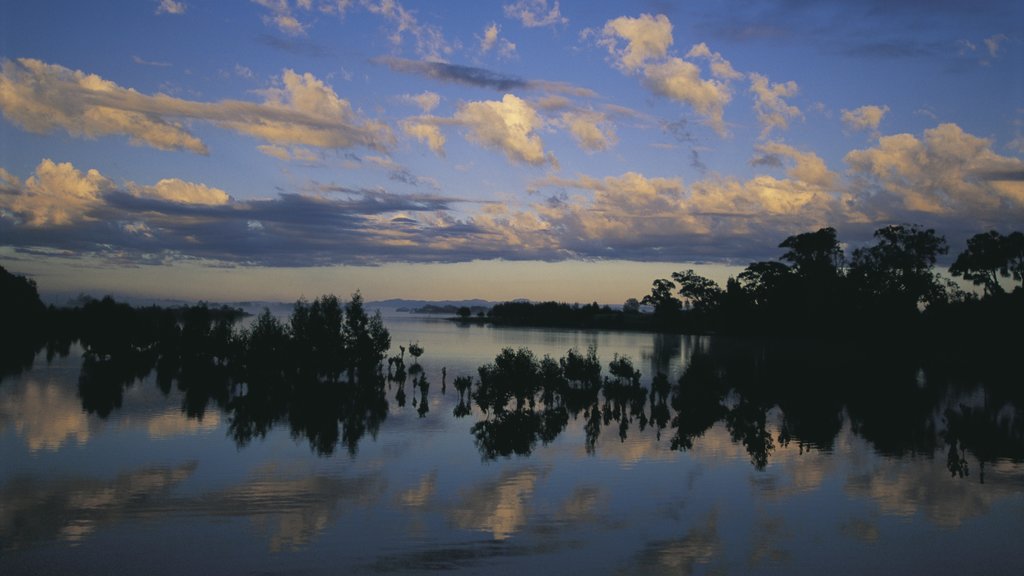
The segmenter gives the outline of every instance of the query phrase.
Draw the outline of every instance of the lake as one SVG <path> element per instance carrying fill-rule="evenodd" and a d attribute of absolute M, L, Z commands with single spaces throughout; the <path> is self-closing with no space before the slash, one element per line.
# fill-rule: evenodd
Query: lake
<path fill-rule="evenodd" d="M 126 379 L 84 364 L 79 346 L 64 357 L 39 354 L 31 369 L 0 381 L 0 574 L 399 574 L 415 572 L 645 574 L 811 574 L 926 573 L 1022 574 L 1024 568 L 1024 428 L 1019 377 L 1007 382 L 1004 373 L 919 365 L 888 355 L 847 359 L 844 351 L 793 343 L 775 346 L 707 337 L 458 325 L 443 319 L 390 312 L 384 317 L 394 345 L 422 344 L 421 374 L 387 384 L 384 403 L 347 400 L 343 411 L 311 403 L 286 410 L 245 400 L 245 387 L 232 387 L 226 395 L 162 380 L 149 368 Z M 609 361 L 627 355 L 641 374 L 637 386 L 623 381 L 555 400 L 539 392 L 521 407 L 485 411 L 454 384 L 458 376 L 473 376 L 505 347 L 528 347 L 538 359 L 594 347 L 609 381 Z M 668 375 L 669 389 L 652 382 L 658 372 Z"/>

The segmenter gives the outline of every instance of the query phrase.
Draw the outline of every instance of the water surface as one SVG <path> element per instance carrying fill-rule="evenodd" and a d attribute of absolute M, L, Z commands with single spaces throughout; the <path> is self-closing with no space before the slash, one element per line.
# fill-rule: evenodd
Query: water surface
<path fill-rule="evenodd" d="M 956 573 L 1019 574 L 1024 567 L 1024 434 L 1013 388 L 992 379 L 888 363 L 849 376 L 849 368 L 795 354 L 779 358 L 762 347 L 705 338 L 646 334 L 460 326 L 444 320 L 393 314 L 386 317 L 394 347 L 418 340 L 426 350 L 420 361 L 429 387 L 390 383 L 383 406 L 358 406 L 340 418 L 312 407 L 261 420 L 261 408 L 160 381 L 152 370 L 123 387 L 102 371 L 84 373 L 80 348 L 48 362 L 42 352 L 30 370 L 0 381 L 0 574 L 212 573 L 399 573 L 443 571 L 477 574 L 578 572 L 598 574 L 657 573 L 773 574 Z M 461 397 L 452 385 L 456 376 L 473 376 L 505 346 L 530 348 L 538 358 L 595 345 L 606 375 L 613 354 L 628 355 L 641 372 L 642 399 L 629 390 L 565 409 L 566 422 L 538 431 L 501 423 L 470 400 L 468 415 L 455 417 Z M 653 374 L 666 373 L 673 387 L 663 398 L 650 389 Z M 530 414 L 545 423 L 562 413 L 538 403 Z M 708 398 L 709 378 L 724 394 Z"/>

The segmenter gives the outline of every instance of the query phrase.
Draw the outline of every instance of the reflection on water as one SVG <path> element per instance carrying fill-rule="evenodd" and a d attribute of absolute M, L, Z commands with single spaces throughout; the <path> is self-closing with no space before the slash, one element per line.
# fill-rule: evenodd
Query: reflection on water
<path fill-rule="evenodd" d="M 997 365 L 961 366 L 860 349 L 656 335 L 466 327 L 411 318 L 389 323 L 397 342 L 422 342 L 426 353 L 399 373 L 396 362 L 370 386 L 324 386 L 239 375 L 218 361 L 171 366 L 144 355 L 124 364 L 83 358 L 73 345 L 66 358 L 41 352 L 30 369 L 0 382 L 0 573 L 13 574 L 74 566 L 84 573 L 104 571 L 94 559 L 117 550 L 127 538 L 141 558 L 183 538 L 177 568 L 202 571 L 211 543 L 236 572 L 330 571 L 341 564 L 359 572 L 589 570 L 597 573 L 814 572 L 824 563 L 843 562 L 839 572 L 906 571 L 921 567 L 1008 572 L 1024 563 L 1024 552 L 999 544 L 1024 529 L 1024 423 L 1019 378 Z M 932 557 L 945 552 L 958 558 L 936 565 Z"/>

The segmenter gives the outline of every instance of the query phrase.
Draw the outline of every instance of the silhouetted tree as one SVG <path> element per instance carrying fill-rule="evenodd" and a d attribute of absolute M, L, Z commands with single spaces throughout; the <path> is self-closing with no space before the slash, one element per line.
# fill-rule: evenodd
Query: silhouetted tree
<path fill-rule="evenodd" d="M 390 334 L 384 326 L 383 321 L 378 310 L 372 317 L 366 315 L 361 294 L 357 290 L 345 308 L 345 318 L 342 332 L 348 358 L 350 371 L 372 371 L 380 364 L 390 347 Z"/>
<path fill-rule="evenodd" d="M 627 314 L 634 314 L 639 313 L 641 304 L 636 298 L 629 298 L 623 303 L 622 311 Z"/>
<path fill-rule="evenodd" d="M 850 276 L 861 298 L 866 302 L 880 308 L 905 314 L 917 311 L 918 305 L 945 299 L 944 289 L 933 270 L 937 256 L 947 252 L 946 240 L 932 229 L 923 229 L 919 225 L 889 225 L 873 233 L 878 241 L 876 245 L 855 250 L 850 268 Z"/>
<path fill-rule="evenodd" d="M 834 277 L 840 273 L 844 261 L 843 252 L 838 242 L 835 228 L 827 227 L 814 232 L 804 233 L 786 238 L 778 247 L 788 249 L 780 258 L 785 261 L 790 262 L 795 272 L 802 277 L 818 279 Z"/>
<path fill-rule="evenodd" d="M 695 273 L 691 268 L 683 272 L 676 272 L 672 274 L 672 279 L 679 286 L 678 294 L 691 304 L 696 311 L 711 311 L 717 306 L 723 293 L 719 285 L 712 280 Z"/>
<path fill-rule="evenodd" d="M 682 303 L 674 296 L 676 285 L 672 282 L 666 279 L 655 279 L 652 284 L 651 293 L 641 300 L 642 304 L 653 306 L 655 315 L 661 319 L 668 319 L 674 317 L 682 307 Z"/>
<path fill-rule="evenodd" d="M 967 248 L 959 254 L 949 270 L 952 275 L 961 276 L 977 285 L 982 285 L 986 295 L 992 296 L 1001 294 L 1005 292 L 999 282 L 998 276 L 1001 269 L 1004 276 L 1008 275 L 1007 264 L 1008 259 L 1007 238 L 995 230 L 977 234 L 967 240 Z"/>

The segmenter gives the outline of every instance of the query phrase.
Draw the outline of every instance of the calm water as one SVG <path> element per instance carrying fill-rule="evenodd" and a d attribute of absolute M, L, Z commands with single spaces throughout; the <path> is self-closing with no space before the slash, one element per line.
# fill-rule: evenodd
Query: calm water
<path fill-rule="evenodd" d="M 430 388 L 391 383 L 385 406 L 361 408 L 360 417 L 323 419 L 317 409 L 260 421 L 257 407 L 187 394 L 171 383 L 159 383 L 154 372 L 96 398 L 93 388 L 80 388 L 81 350 L 48 363 L 42 353 L 31 370 L 0 383 L 0 574 L 272 574 L 454 572 L 468 573 L 713 574 L 1024 573 L 1024 474 L 1021 411 L 1001 392 L 990 392 L 971 379 L 899 366 L 867 371 L 853 395 L 778 392 L 778 381 L 806 379 L 826 389 L 841 370 L 807 357 L 808 370 L 763 371 L 774 362 L 767 352 L 707 339 L 644 334 L 489 328 L 393 314 L 386 318 L 395 346 L 417 340 L 427 349 L 420 361 Z M 493 416 L 468 402 L 469 415 L 455 417 L 461 399 L 452 380 L 490 362 L 504 346 L 529 347 L 538 357 L 596 345 L 605 373 L 614 354 L 628 355 L 642 372 L 642 392 L 585 402 L 548 434 L 515 424 L 487 427 Z M 742 385 L 709 402 L 699 391 L 700 374 L 725 375 Z M 662 397 L 647 392 L 657 371 L 689 383 Z M 703 372 L 696 365 L 723 349 L 729 357 Z"/>

